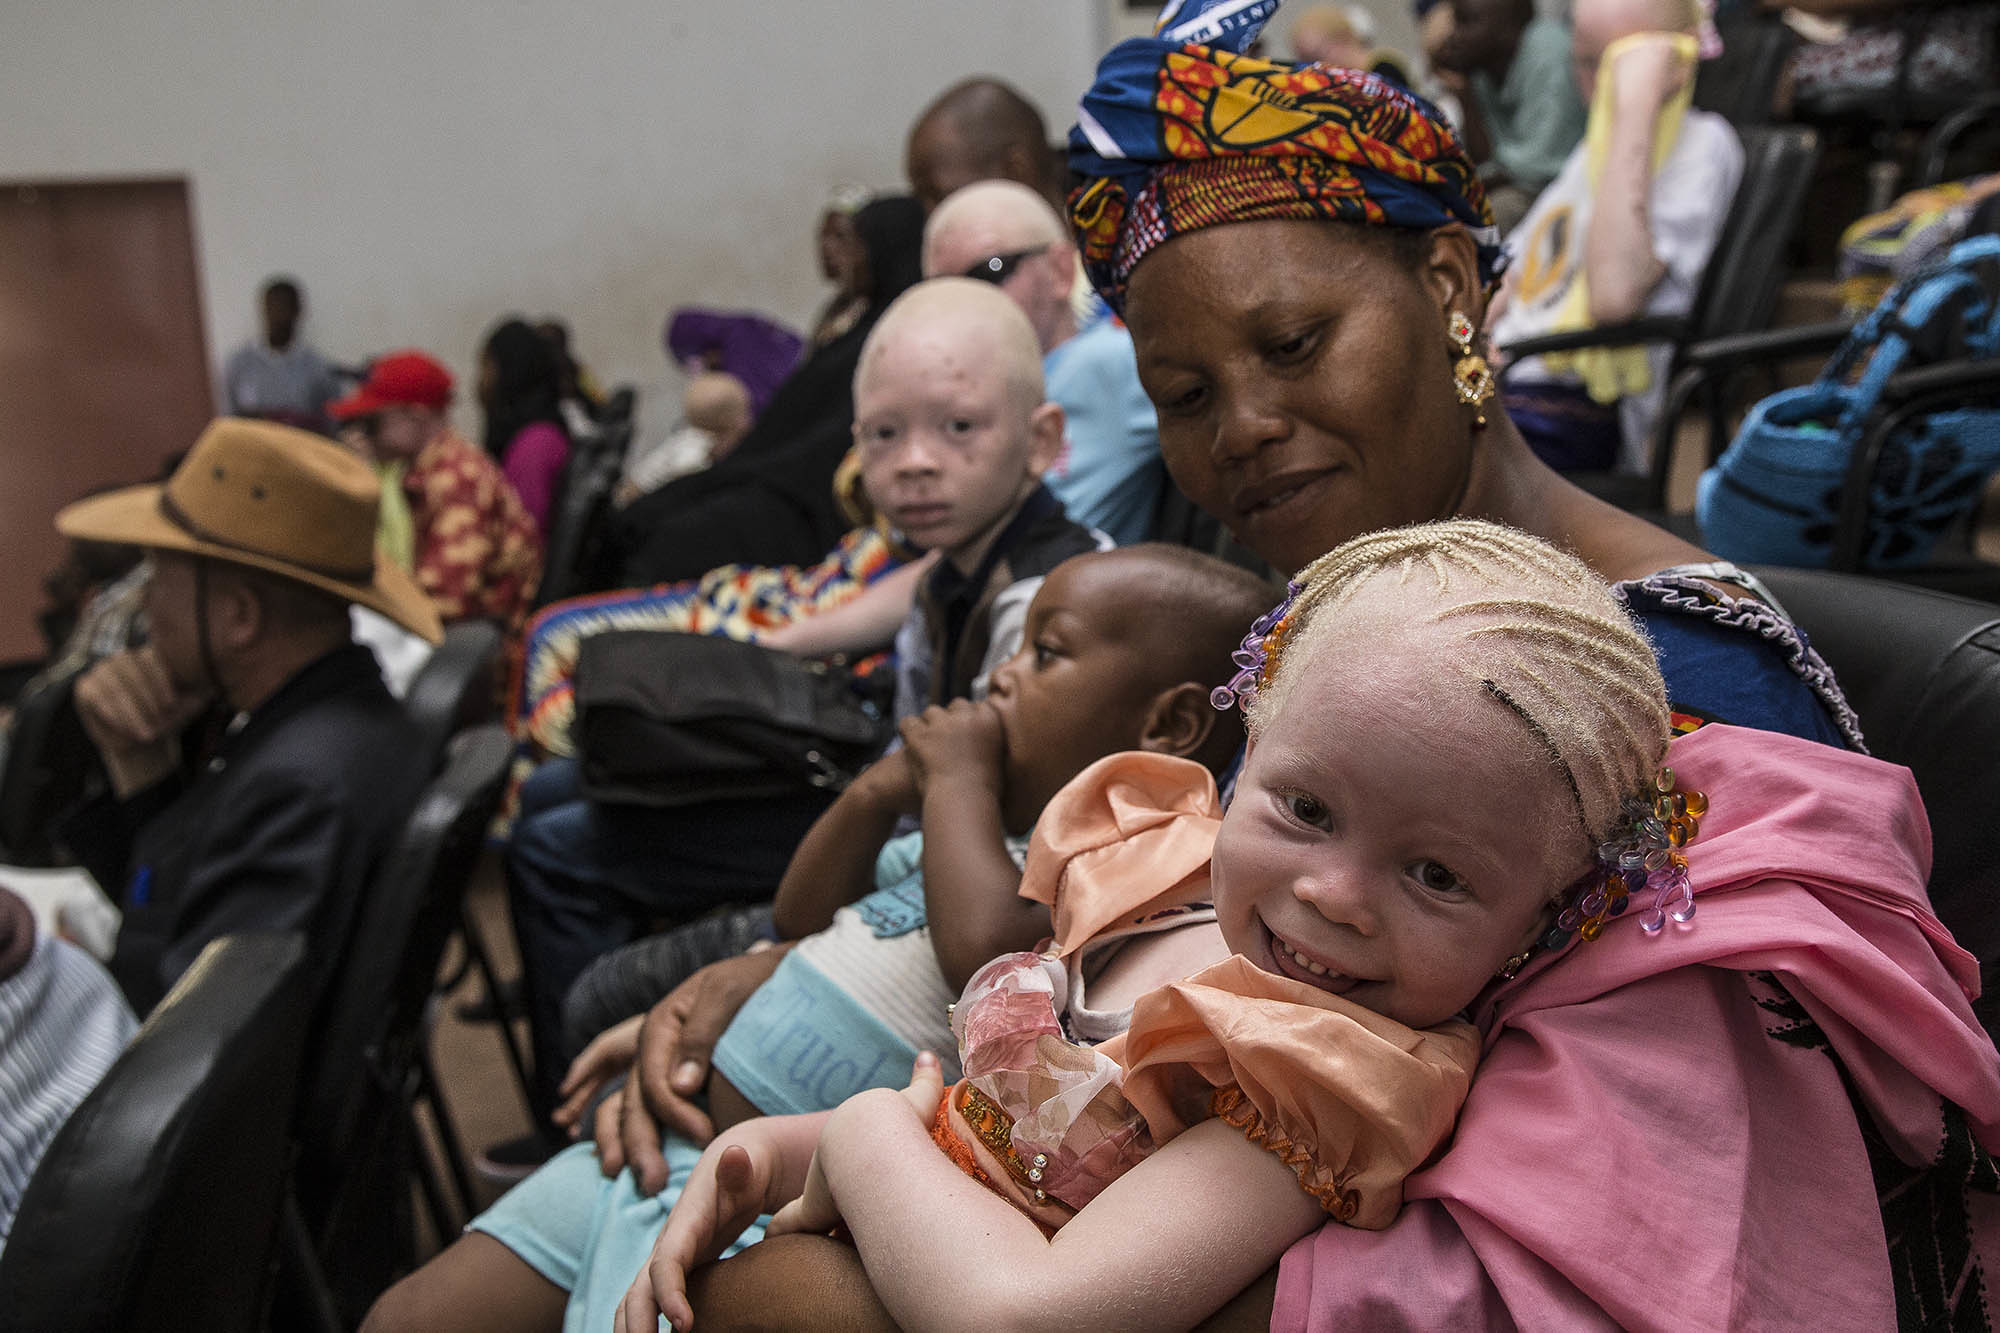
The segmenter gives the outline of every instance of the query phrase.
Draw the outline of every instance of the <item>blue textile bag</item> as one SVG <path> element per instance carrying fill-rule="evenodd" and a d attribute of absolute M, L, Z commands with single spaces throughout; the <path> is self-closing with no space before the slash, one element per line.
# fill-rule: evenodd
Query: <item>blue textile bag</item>
<path fill-rule="evenodd" d="M 1772 395 L 1754 406 L 1728 450 L 1700 478 L 1695 512 L 1707 546 L 1718 555 L 1742 562 L 1825 568 L 1831 555 L 1850 457 L 1868 427 L 1889 376 L 1918 366 L 2000 356 L 2000 235 L 1969 238 L 1899 282 L 1848 336 L 1815 383 Z M 1866 568 L 1891 569 L 1927 564 L 1939 535 L 1970 513 L 1992 473 L 2000 469 L 2000 407 L 1941 410 L 1914 420 L 1886 441 L 1872 481 L 1863 562 Z"/>

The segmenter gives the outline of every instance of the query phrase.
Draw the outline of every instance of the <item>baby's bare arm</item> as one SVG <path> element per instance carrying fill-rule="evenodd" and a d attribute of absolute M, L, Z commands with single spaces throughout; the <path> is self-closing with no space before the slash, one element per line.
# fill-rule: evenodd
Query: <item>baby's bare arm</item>
<path fill-rule="evenodd" d="M 1134 1331 L 1189 1327 L 1243 1289 L 1326 1216 L 1288 1166 L 1223 1120 L 1205 1121 L 1176 1138 L 1109 1186 L 1048 1240 L 1015 1206 L 965 1174 L 940 1153 L 898 1093 L 870 1092 L 848 1102 L 827 1121 L 817 1159 L 879 1296 L 898 1323 L 911 1328 L 945 1327 L 975 1310 L 982 1328 L 1025 1331 L 1067 1326 Z"/>
<path fill-rule="evenodd" d="M 951 990 L 959 990 L 977 969 L 999 954 L 1031 948 L 1050 933 L 1050 918 L 1044 905 L 1019 897 L 1021 872 L 1008 851 L 1001 807 L 1003 740 L 998 716 L 989 706 L 959 699 L 948 708 L 932 708 L 903 724 L 903 735 L 922 788 L 923 866 L 928 923 L 942 974 Z"/>

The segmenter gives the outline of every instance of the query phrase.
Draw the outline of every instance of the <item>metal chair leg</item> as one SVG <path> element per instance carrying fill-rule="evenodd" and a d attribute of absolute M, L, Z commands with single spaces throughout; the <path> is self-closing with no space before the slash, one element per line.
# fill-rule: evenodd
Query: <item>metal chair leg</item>
<path fill-rule="evenodd" d="M 287 1185 L 280 1235 L 280 1268 L 290 1286 L 288 1308 L 291 1317 L 302 1317 L 307 1321 L 311 1333 L 345 1333 L 345 1327 L 314 1243 L 294 1193 Z"/>
<path fill-rule="evenodd" d="M 413 1099 L 402 1104 L 403 1131 L 410 1136 L 411 1165 L 433 1226 L 441 1244 L 448 1244 L 461 1225 L 457 1212 L 445 1198 L 446 1190 L 425 1146 Z"/>
<path fill-rule="evenodd" d="M 521 1016 L 505 999 L 498 974 L 469 908 L 461 908 L 461 931 L 465 944 L 500 1015 L 499 1029 L 508 1060 L 516 1076 L 524 1100 L 533 1105 L 528 1059 L 521 1049 L 514 1030 L 514 1022 Z"/>
<path fill-rule="evenodd" d="M 418 1079 L 415 1096 L 430 1106 L 439 1146 L 454 1187 L 468 1212 L 473 1207 L 474 1195 L 469 1167 L 462 1144 L 443 1098 L 441 1087 L 427 1044 L 419 1052 Z"/>

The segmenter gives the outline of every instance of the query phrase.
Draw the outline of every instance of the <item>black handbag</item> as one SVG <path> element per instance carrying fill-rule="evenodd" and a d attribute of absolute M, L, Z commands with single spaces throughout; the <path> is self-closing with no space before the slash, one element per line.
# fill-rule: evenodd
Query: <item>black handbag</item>
<path fill-rule="evenodd" d="M 892 726 L 880 702 L 863 694 L 846 668 L 724 637 L 652 630 L 602 632 L 582 640 L 575 675 L 576 720 L 574 729 L 584 795 L 603 802 L 669 807 L 728 797 L 778 796 L 813 789 L 839 791 L 884 747 Z"/>

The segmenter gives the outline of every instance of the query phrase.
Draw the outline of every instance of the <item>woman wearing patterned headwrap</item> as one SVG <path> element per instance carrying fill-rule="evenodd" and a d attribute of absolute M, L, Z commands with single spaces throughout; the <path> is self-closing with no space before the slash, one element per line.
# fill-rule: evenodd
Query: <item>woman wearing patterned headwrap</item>
<path fill-rule="evenodd" d="M 1735 840 L 1694 889 L 1742 888 L 1734 914 L 1695 951 L 1656 949 L 1613 922 L 1589 969 L 1528 971 L 1480 1001 L 1487 1051 L 1454 1146 L 1411 1181 L 1404 1216 L 1379 1234 L 1329 1226 L 1223 1314 L 1227 1327 L 1717 1327 L 1772 1322 L 1885 1327 L 1901 1308 L 1944 1321 L 1981 1310 L 1996 1110 L 1990 1051 L 1964 1003 L 1970 961 L 1899 907 L 1875 916 L 1801 885 L 1852 874 L 1862 899 L 1920 903 L 1926 854 L 1908 801 L 1854 807 L 1875 833 L 1842 864 L 1838 815 L 1820 802 L 1846 757 L 1791 743 L 1785 787 L 1813 803 L 1779 809 L 1739 800 Z M 1104 59 L 1071 137 L 1074 218 L 1093 283 L 1130 326 L 1170 472 L 1181 489 L 1279 570 L 1294 571 L 1358 533 L 1452 514 L 1495 519 L 1569 547 L 1614 587 L 1656 647 L 1679 733 L 1715 720 L 1858 747 L 1858 730 L 1829 673 L 1780 613 L 1702 551 L 1586 495 L 1539 462 L 1495 403 L 1479 345 L 1498 258 L 1481 189 L 1460 146 L 1427 104 L 1364 74 L 1274 65 L 1241 55 L 1277 0 L 1179 0 L 1164 16 L 1161 37 L 1124 42 Z M 699 1324 L 753 1301 L 762 1327 L 780 1327 L 795 1300 L 805 1327 L 885 1327 L 853 1250 L 789 1236 L 696 1274 Z M 1801 962 L 1790 916 L 1831 902 L 1843 946 L 1898 966 L 1851 987 Z M 1956 1086 L 1898 1013 L 1917 974 L 1940 1015 L 1930 1034 L 1981 1054 Z M 1872 1196 L 1901 1199 L 1887 1228 Z"/>
<path fill-rule="evenodd" d="M 1293 571 L 1359 533 L 1457 514 L 1500 521 L 1572 548 L 1647 621 L 1682 727 L 1717 719 L 1842 745 L 1859 739 L 1822 669 L 1794 672 L 1791 627 L 1760 601 L 1725 599 L 1715 585 L 1743 579 L 1692 545 L 1588 495 L 1539 462 L 1496 401 L 1482 351 L 1485 309 L 1502 261 L 1482 188 L 1466 153 L 1433 108 L 1409 92 L 1357 71 L 1275 64 L 1236 53 L 1276 4 L 1187 0 L 1166 15 L 1165 38 L 1127 40 L 1106 55 L 1071 133 L 1072 210 L 1090 279 L 1132 329 L 1142 380 L 1158 411 L 1163 458 L 1180 489 L 1280 571 Z M 1757 635 L 1725 627 L 1757 621 Z"/>

